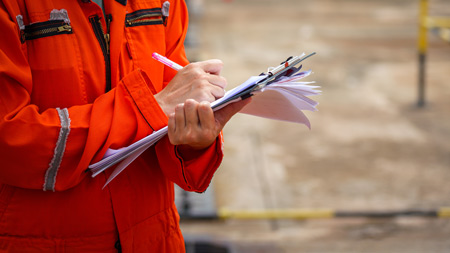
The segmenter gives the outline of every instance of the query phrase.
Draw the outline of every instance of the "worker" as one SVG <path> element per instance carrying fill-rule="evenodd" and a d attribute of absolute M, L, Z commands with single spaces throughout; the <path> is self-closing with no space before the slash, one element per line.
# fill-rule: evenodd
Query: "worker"
<path fill-rule="evenodd" d="M 186 6 L 183 0 L 106 0 L 102 1 L 78 0 L 69 1 L 61 0 L 1 0 L 0 8 L 0 122 L 0 251 L 15 252 L 184 252 L 184 242 L 179 227 L 179 217 L 174 204 L 174 182 L 187 191 L 202 192 L 206 190 L 223 157 L 221 131 L 228 120 L 246 104 L 248 100 L 232 104 L 215 113 L 208 104 L 223 95 L 226 81 L 220 74 L 223 65 L 218 59 L 188 64 L 183 45 L 188 23 Z M 109 148 L 116 149 L 127 146 L 169 124 L 168 136 L 146 151 L 102 191 L 111 169 L 92 179 L 88 166 L 100 160 Z M 150 58 L 154 51 L 186 67 L 177 72 Z"/>

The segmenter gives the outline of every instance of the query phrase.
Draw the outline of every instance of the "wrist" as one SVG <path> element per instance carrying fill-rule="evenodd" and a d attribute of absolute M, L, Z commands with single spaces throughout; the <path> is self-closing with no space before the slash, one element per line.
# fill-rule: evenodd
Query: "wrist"
<path fill-rule="evenodd" d="M 169 116 L 172 111 L 170 111 L 169 106 L 165 102 L 162 95 L 159 93 L 155 94 L 154 93 L 154 97 L 158 104 L 162 110 L 166 115 L 167 116 Z"/>

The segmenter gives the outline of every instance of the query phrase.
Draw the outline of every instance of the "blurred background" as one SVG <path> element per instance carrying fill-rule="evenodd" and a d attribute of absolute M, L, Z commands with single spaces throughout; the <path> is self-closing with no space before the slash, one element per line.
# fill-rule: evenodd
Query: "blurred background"
<path fill-rule="evenodd" d="M 313 129 L 300 125 L 242 115 L 235 116 L 225 128 L 225 158 L 209 190 L 202 194 L 191 195 L 181 191 L 177 191 L 177 205 L 182 215 L 181 227 L 190 252 L 450 252 L 450 221 L 447 208 L 450 203 L 450 42 L 445 40 L 448 29 L 426 29 L 426 47 L 419 43 L 420 0 L 318 0 L 314 1 L 296 0 L 189 0 L 188 5 L 190 12 L 190 27 L 186 43 L 188 56 L 193 62 L 217 57 L 224 62 L 223 76 L 227 77 L 229 89 L 242 83 L 250 76 L 266 71 L 269 66 L 277 66 L 289 56 L 313 52 L 318 54 L 304 61 L 303 68 L 313 70 L 314 74 L 307 78 L 321 86 L 322 95 L 310 97 L 319 102 L 318 112 L 306 112 Z M 428 0 L 428 16 L 440 16 L 447 19 L 446 27 L 450 27 L 450 0 Z M 279 211 L 275 219 L 249 217 L 245 219 L 225 215 L 227 211 L 238 213 L 251 210 Z M 419 96 L 419 51 L 425 56 L 424 80 L 424 94 Z M 311 217 L 295 218 L 283 216 L 287 210 L 306 211 Z"/>

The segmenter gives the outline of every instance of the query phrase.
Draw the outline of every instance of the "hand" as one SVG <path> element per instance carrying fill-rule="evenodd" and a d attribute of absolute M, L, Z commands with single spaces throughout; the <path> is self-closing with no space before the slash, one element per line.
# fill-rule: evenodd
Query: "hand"
<path fill-rule="evenodd" d="M 169 116 L 168 127 L 168 134 L 170 142 L 174 145 L 180 145 L 180 152 L 183 153 L 183 150 L 192 149 L 200 150 L 208 147 L 213 143 L 229 119 L 251 101 L 251 97 L 247 99 L 230 104 L 216 112 L 211 109 L 209 102 L 198 102 L 189 98 L 184 104 L 177 105 L 174 112 Z"/>
<path fill-rule="evenodd" d="M 209 60 L 201 62 L 192 63 L 180 70 L 164 89 L 154 96 L 155 98 L 167 116 L 174 112 L 175 108 L 178 104 L 183 103 L 188 99 L 192 99 L 198 102 L 204 102 L 202 101 L 212 102 L 226 94 L 224 89 L 227 83 L 225 78 L 219 75 L 223 67 L 223 63 L 219 60 Z"/>

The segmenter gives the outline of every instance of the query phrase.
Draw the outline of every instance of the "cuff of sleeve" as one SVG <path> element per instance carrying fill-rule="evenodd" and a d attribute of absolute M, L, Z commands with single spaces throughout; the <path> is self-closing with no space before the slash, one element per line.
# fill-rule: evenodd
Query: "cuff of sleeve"
<path fill-rule="evenodd" d="M 223 158 L 222 142 L 222 138 L 220 135 L 213 144 L 201 152 L 195 152 L 195 156 L 190 156 L 190 160 L 185 160 L 178 151 L 176 146 L 173 146 L 167 138 L 163 138 L 159 143 L 165 145 L 170 145 L 174 148 L 168 152 L 158 152 L 158 156 L 161 162 L 166 163 L 169 161 L 174 161 L 177 165 L 167 166 L 172 169 L 165 170 L 166 175 L 183 189 L 189 191 L 204 192 L 209 186 L 213 176 L 221 163 Z"/>
<path fill-rule="evenodd" d="M 146 73 L 139 69 L 129 75 L 124 79 L 122 81 L 128 93 L 134 102 L 138 109 L 141 114 L 149 125 L 154 131 L 158 130 L 162 128 L 168 124 L 168 118 L 165 114 L 162 109 L 157 102 L 150 88 L 153 87 L 151 82 Z"/>

